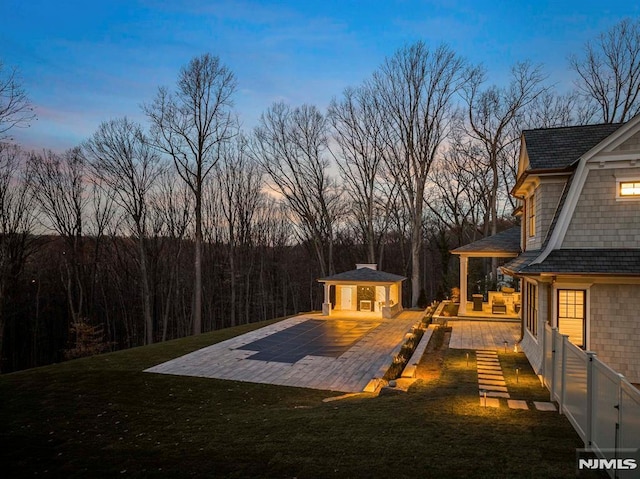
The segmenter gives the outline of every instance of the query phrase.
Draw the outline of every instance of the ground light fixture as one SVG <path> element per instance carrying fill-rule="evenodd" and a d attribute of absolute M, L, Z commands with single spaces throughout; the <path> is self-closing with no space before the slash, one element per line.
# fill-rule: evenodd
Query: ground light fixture
<path fill-rule="evenodd" d="M 484 402 L 484 406 L 486 409 L 487 405 L 487 390 L 483 389 L 480 390 L 480 391 L 483 396 Z"/>
<path fill-rule="evenodd" d="M 506 353 L 507 351 L 508 341 L 505 340 L 504 343 L 504 352 Z"/>
<path fill-rule="evenodd" d="M 515 368 L 516 376 L 516 382 L 519 383 L 519 374 L 520 368 Z"/>
<path fill-rule="evenodd" d="M 467 352 L 466 355 L 466 365 L 468 368 L 469 364 L 469 352 Z"/>

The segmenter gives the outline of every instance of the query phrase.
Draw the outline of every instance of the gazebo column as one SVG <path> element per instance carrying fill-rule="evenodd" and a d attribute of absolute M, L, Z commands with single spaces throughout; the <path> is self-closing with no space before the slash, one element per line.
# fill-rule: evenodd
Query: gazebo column
<path fill-rule="evenodd" d="M 459 307 L 458 314 L 466 314 L 467 302 L 467 287 L 468 265 L 468 257 L 461 254 L 460 259 L 460 302 Z"/>
<path fill-rule="evenodd" d="M 391 285 L 389 284 L 388 284 L 384 286 L 385 288 L 385 307 L 389 308 L 390 306 L 390 289 Z"/>
<path fill-rule="evenodd" d="M 324 301 L 322 305 L 322 314 L 327 316 L 331 315 L 330 289 L 330 284 L 326 282 L 324 284 Z"/>

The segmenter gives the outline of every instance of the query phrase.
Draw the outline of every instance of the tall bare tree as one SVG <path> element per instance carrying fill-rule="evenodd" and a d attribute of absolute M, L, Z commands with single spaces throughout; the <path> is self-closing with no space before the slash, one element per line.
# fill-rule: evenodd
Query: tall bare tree
<path fill-rule="evenodd" d="M 509 84 L 505 87 L 492 86 L 482 89 L 486 73 L 480 68 L 473 69 L 470 73 L 470 80 L 464 88 L 464 96 L 467 103 L 467 133 L 478 142 L 489 166 L 492 179 L 491 187 L 488 192 L 490 209 L 490 223 L 485 226 L 485 236 L 497 234 L 499 189 L 501 181 L 500 167 L 507 157 L 505 150 L 520 137 L 514 126 L 518 115 L 529 105 L 544 93 L 548 89 L 542 84 L 545 78 L 539 66 L 533 66 L 527 62 L 515 64 L 511 70 L 511 78 Z"/>
<path fill-rule="evenodd" d="M 237 122 L 232 114 L 232 97 L 236 89 L 237 84 L 233 73 L 215 56 L 206 54 L 193 58 L 179 73 L 176 91 L 172 93 L 161 87 L 152 105 L 145 105 L 144 110 L 151 123 L 151 131 L 154 144 L 158 149 L 171 157 L 178 173 L 193 192 L 195 207 L 195 233 L 193 334 L 202 333 L 202 205 L 204 180 L 219 160 L 221 145 L 234 136 Z"/>
<path fill-rule="evenodd" d="M 351 200 L 350 212 L 361 233 L 366 253 L 366 260 L 370 263 L 380 263 L 382 254 L 381 244 L 390 221 L 389 206 L 395 195 L 395 183 L 385 181 L 383 169 L 384 146 L 382 116 L 386 113 L 378 104 L 369 84 L 356 88 L 346 88 L 340 101 L 333 100 L 329 108 L 328 117 L 333 127 L 333 137 L 336 146 L 331 149 L 345 184 L 345 192 Z"/>
<path fill-rule="evenodd" d="M 160 279 L 161 283 L 165 285 L 163 302 L 162 327 L 162 342 L 167 339 L 170 317 L 179 292 L 179 263 L 188 231 L 193 219 L 192 194 L 185 183 L 178 180 L 176 171 L 164 170 L 159 178 L 157 186 L 151 200 L 155 236 L 163 238 L 164 246 L 161 257 L 167 265 L 166 272 Z M 192 330 L 191 326 L 183 329 Z"/>
<path fill-rule="evenodd" d="M 29 239 L 31 234 L 35 217 L 33 213 L 34 203 L 29 169 L 24 168 L 25 159 L 22 150 L 15 145 L 0 142 L 0 359 L 2 355 L 2 347 L 6 322 L 5 306 L 11 285 L 15 282 L 22 271 L 30 251 Z"/>
<path fill-rule="evenodd" d="M 21 83 L 18 72 L 15 68 L 7 67 L 0 59 L 0 140 L 6 137 L 7 132 L 14 127 L 24 127 L 29 126 L 30 121 L 36 117 L 33 108 Z"/>
<path fill-rule="evenodd" d="M 585 43 L 582 56 L 573 55 L 569 57 L 570 67 L 577 73 L 578 77 L 575 82 L 581 96 L 590 106 L 595 120 L 607 123 L 623 122 L 638 114 L 640 109 L 640 20 L 628 18 L 621 21 L 592 41 Z"/>
<path fill-rule="evenodd" d="M 284 199 L 296 218 L 304 239 L 312 243 L 322 276 L 333 274 L 333 254 L 335 226 L 342 206 L 340 201 L 341 193 L 334 179 L 329 176 L 328 171 L 330 164 L 327 156 L 328 140 L 328 126 L 326 118 L 313 105 L 303 105 L 294 109 L 283 103 L 275 103 L 260 117 L 259 126 L 255 127 L 252 155 L 264 169 L 275 189 Z"/>
<path fill-rule="evenodd" d="M 262 172 L 258 164 L 249 155 L 247 149 L 247 139 L 240 135 L 236 141 L 228 145 L 223 154 L 223 158 L 217 169 L 216 181 L 214 185 L 220 192 L 220 203 L 222 214 L 225 220 L 226 239 L 230 278 L 230 317 L 232 326 L 236 325 L 238 320 L 237 302 L 238 290 L 237 280 L 242 271 L 240 263 L 243 259 L 247 267 L 245 285 L 249 285 L 253 256 L 249 250 L 253 240 L 254 217 L 262 200 Z M 245 321 L 248 313 L 248 306 L 249 294 L 245 294 Z"/>
<path fill-rule="evenodd" d="M 83 222 L 89 197 L 85 194 L 85 162 L 80 148 L 76 147 L 60 155 L 50 151 L 31 155 L 29 161 L 35 188 L 35 195 L 48 229 L 55 231 L 64 239 L 68 253 L 64 255 L 61 275 L 65 290 L 73 327 L 78 328 L 85 319 L 85 288 L 83 282 L 81 265 L 84 261 L 83 248 Z"/>
<path fill-rule="evenodd" d="M 156 152 L 150 145 L 142 130 L 141 126 L 125 118 L 121 118 L 102 123 L 94 134 L 84 145 L 85 152 L 91 163 L 94 173 L 108 189 L 106 193 L 112 195 L 113 201 L 122 208 L 131 224 L 137 243 L 143 311 L 145 326 L 145 340 L 148 345 L 154 341 L 153 321 L 146 246 L 148 223 L 147 219 L 150 192 L 162 170 L 162 165 Z"/>
<path fill-rule="evenodd" d="M 432 50 L 424 42 L 417 42 L 399 50 L 374 73 L 373 84 L 380 108 L 384 110 L 385 164 L 398 186 L 403 202 L 411 217 L 411 262 L 412 306 L 417 306 L 421 288 L 421 264 L 420 257 L 423 239 L 422 231 L 425 191 L 425 187 L 431 167 L 442 145 L 450 130 L 454 96 L 461 88 L 465 80 L 465 61 L 444 44 Z"/>

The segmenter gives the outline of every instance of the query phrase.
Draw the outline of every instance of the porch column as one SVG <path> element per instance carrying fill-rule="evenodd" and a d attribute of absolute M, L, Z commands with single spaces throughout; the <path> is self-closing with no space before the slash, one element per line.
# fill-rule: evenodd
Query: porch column
<path fill-rule="evenodd" d="M 323 315 L 329 316 L 331 313 L 330 292 L 330 284 L 326 282 L 324 284 L 324 301 L 322 307 L 322 311 Z"/>
<path fill-rule="evenodd" d="M 385 307 L 389 308 L 390 306 L 390 284 L 386 284 L 388 285 L 385 285 Z"/>
<path fill-rule="evenodd" d="M 467 283 L 468 257 L 460 254 L 460 303 L 459 307 L 458 314 L 466 314 L 467 298 Z"/>

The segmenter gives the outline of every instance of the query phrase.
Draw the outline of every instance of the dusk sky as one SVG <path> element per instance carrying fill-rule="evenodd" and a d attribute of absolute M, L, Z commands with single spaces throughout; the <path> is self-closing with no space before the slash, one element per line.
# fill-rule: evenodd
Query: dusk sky
<path fill-rule="evenodd" d="M 101 121 L 123 116 L 146 122 L 139 105 L 151 101 L 160 85 L 173 88 L 180 68 L 195 56 L 209 51 L 234 71 L 239 85 L 234 104 L 245 129 L 253 128 L 261 113 L 275 101 L 283 100 L 294 105 L 310 102 L 324 109 L 345 87 L 361 83 L 389 56 L 405 44 L 421 40 L 434 47 L 446 43 L 473 64 L 484 63 L 491 83 L 503 82 L 513 62 L 525 60 L 543 64 L 551 82 L 562 92 L 572 87 L 567 55 L 581 52 L 583 44 L 625 17 L 637 17 L 640 13 L 639 3 L 627 0 L 530 2 L 466 0 L 440 1 L 200 1 L 139 0 L 83 1 L 1 0 L 0 58 L 8 65 L 18 67 L 26 89 L 39 117 L 29 129 L 13 129 L 12 136 L 25 148 L 49 148 L 59 151 L 75 146 L 93 133 Z"/>

